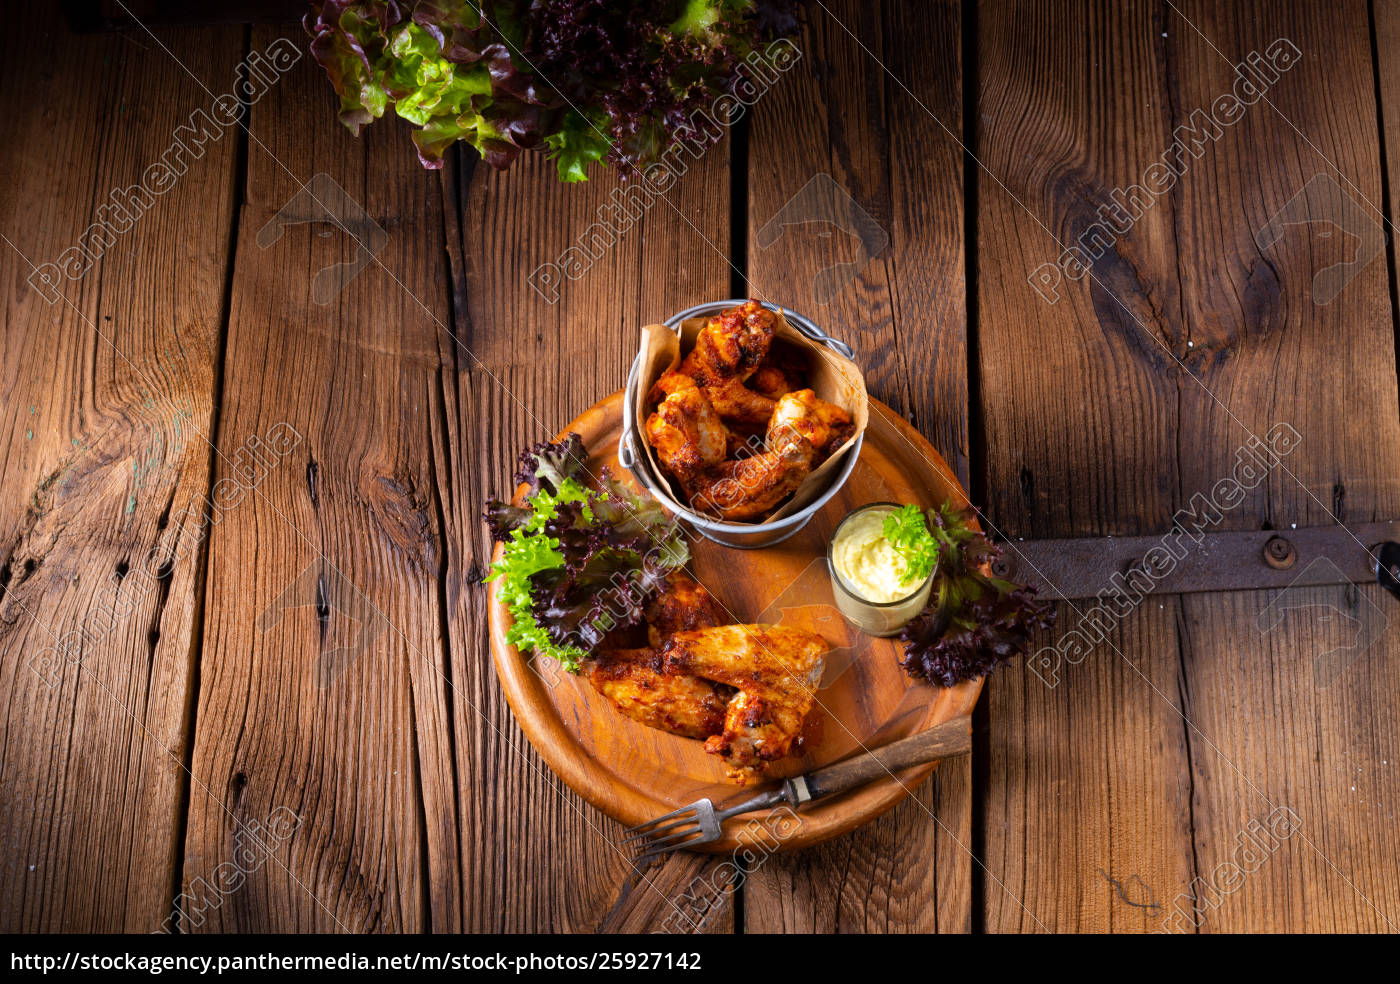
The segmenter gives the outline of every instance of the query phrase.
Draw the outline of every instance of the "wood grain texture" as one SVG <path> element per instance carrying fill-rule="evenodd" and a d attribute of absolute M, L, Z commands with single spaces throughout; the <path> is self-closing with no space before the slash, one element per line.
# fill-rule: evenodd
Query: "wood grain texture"
<path fill-rule="evenodd" d="M 508 710 L 492 666 L 488 647 L 487 590 L 480 582 L 490 562 L 491 543 L 479 516 L 486 497 L 511 493 L 519 449 L 551 436 L 605 393 L 621 388 L 640 339 L 640 327 L 698 302 L 729 297 L 729 144 L 728 138 L 687 163 L 679 181 L 631 223 L 613 221 L 618 233 L 578 279 L 563 281 L 553 301 L 526 283 L 532 271 L 559 258 L 638 184 L 599 168 L 584 185 L 561 186 L 549 161 L 529 153 L 503 174 L 480 165 L 446 173 L 448 250 L 452 258 L 453 327 L 460 344 L 445 360 L 446 426 L 459 455 L 439 477 L 449 539 L 446 577 L 463 852 L 463 931 L 584 931 L 602 928 L 669 931 L 732 930 L 733 879 L 718 862 L 676 857 L 641 880 L 631 879 L 628 855 L 616 846 L 622 828 L 566 788 L 530 747 Z"/>
<path fill-rule="evenodd" d="M 1241 528 L 1364 522 L 1400 516 L 1400 442 L 1390 284 L 1382 241 L 1383 204 L 1374 72 L 1365 3 L 1346 4 L 1261 4 L 1257 9 L 1185 2 L 1169 23 L 1178 107 L 1199 106 L 1232 83 L 1231 63 L 1286 37 L 1304 54 L 1179 188 L 1177 224 L 1183 322 L 1193 346 L 1179 355 L 1200 381 L 1181 378 L 1181 431 L 1197 448 L 1180 458 L 1180 501 L 1230 471 L 1238 444 L 1285 421 L 1303 440 L 1263 486 L 1220 525 Z M 1193 765 L 1196 874 L 1208 884 L 1181 923 L 1203 931 L 1394 931 L 1400 927 L 1400 846 L 1391 815 L 1400 777 L 1387 763 L 1399 737 L 1394 697 L 1400 692 L 1400 644 L 1386 628 L 1396 602 L 1375 586 L 1187 597 L 1182 603 L 1183 690 Z M 1244 827 L 1286 809 L 1296 815 L 1295 829 L 1234 892 L 1221 892 L 1222 868 L 1236 857 Z M 1291 218 L 1305 189 L 1308 220 L 1287 225 L 1276 242 L 1263 246 L 1257 233 L 1280 211 Z M 1282 608 L 1281 624 L 1265 630 L 1270 605 Z M 1337 291 L 1326 271 L 1339 263 L 1343 278 Z"/>
<path fill-rule="evenodd" d="M 804 58 L 758 103 L 750 142 L 748 278 L 753 294 L 797 309 L 855 347 L 871 393 L 914 423 L 965 481 L 968 458 L 962 187 L 960 30 L 958 5 L 851 4 L 810 8 L 810 23 L 798 43 Z M 745 928 L 749 932 L 860 931 L 968 931 L 971 926 L 971 765 L 963 762 L 941 765 L 934 780 L 881 820 L 828 845 L 768 861 L 746 883 Z M 877 226 L 863 238 L 855 203 Z"/>
<path fill-rule="evenodd" d="M 436 477 L 448 457 L 440 429 L 439 324 L 448 317 L 447 275 L 436 177 L 420 170 L 403 128 L 374 126 L 357 142 L 336 121 L 319 67 L 305 57 L 252 110 L 247 183 L 239 222 L 215 481 L 240 480 L 239 449 L 255 437 L 294 433 L 243 482 L 254 485 L 212 532 L 205 630 L 184 877 L 187 929 L 233 931 L 418 931 L 455 923 L 460 894 L 452 747 L 439 576 L 445 559 Z M 237 887 L 200 911 L 198 894 L 246 856 L 253 823 L 267 824 L 281 810 L 297 817 L 291 837 L 270 839 Z M 331 297 L 318 293 L 317 272 L 352 259 L 376 234 L 371 223 L 384 230 L 383 251 Z M 303 183 L 342 216 L 339 229 L 302 190 Z M 254 30 L 251 47 L 264 51 L 277 33 Z M 358 204 L 342 208 L 321 172 Z"/>
<path fill-rule="evenodd" d="M 105 216 L 111 192 L 135 185 L 171 144 L 173 132 L 207 102 L 182 84 L 183 73 L 149 38 L 124 42 L 68 36 L 56 12 L 43 6 L 25 14 L 1 40 L 0 103 L 8 137 L 0 151 L 0 248 L 5 275 L 0 286 L 0 383 L 6 420 L 0 443 L 0 924 L 9 931 L 152 931 L 167 917 L 176 884 L 200 606 L 204 544 L 173 554 L 166 549 L 165 520 L 205 495 L 211 451 L 198 434 L 210 428 L 238 136 L 230 133 L 215 142 L 121 234 L 110 237 L 87 275 L 58 285 L 64 299 L 49 302 L 25 282 L 32 264 L 55 262 Z M 162 32 L 160 42 L 181 51 L 196 70 L 229 84 L 243 47 L 242 31 Z M 69 660 L 55 649 L 66 638 L 75 642 Z"/>
<path fill-rule="evenodd" d="M 1143 4 L 1079 3 L 1069 9 L 998 3 L 980 9 L 978 31 L 978 329 L 989 511 L 1005 537 L 1033 537 L 1145 533 L 1169 528 L 1176 497 L 1175 365 L 1159 341 L 1183 348 L 1171 202 L 1159 199 L 1093 268 L 1093 277 L 1063 286 L 1054 305 L 1035 293 L 1026 278 L 1082 235 L 1113 188 L 1134 185 L 1170 142 L 1170 106 L 1164 95 L 1160 9 Z M 1188 750 L 1176 707 L 1180 669 L 1173 638 L 1178 602 L 1156 597 L 1143 605 L 1082 662 L 1064 667 L 1054 688 L 1022 663 L 997 672 L 988 683 L 990 754 L 986 812 L 987 867 L 1005 889 L 987 888 L 985 920 L 988 931 L 1102 931 L 1149 928 L 1154 911 L 1125 902 L 1112 885 L 1117 880 L 1135 904 L 1188 880 L 1192 871 Z M 1087 605 L 1058 605 L 1058 624 L 1042 645 L 1077 626 Z"/>
<path fill-rule="evenodd" d="M 914 797 L 867 828 L 743 873 L 725 859 L 680 855 L 636 878 L 616 845 L 621 828 L 562 784 L 519 731 L 489 663 L 482 499 L 508 489 L 516 455 L 622 384 L 640 325 L 702 300 L 752 292 L 798 309 L 855 346 L 875 396 L 918 425 L 1009 538 L 1157 533 L 1229 471 L 1247 435 L 1285 420 L 1304 438 L 1296 453 L 1218 523 L 1234 530 L 1400 517 L 1394 246 L 1353 264 L 1400 215 L 1400 2 L 866 3 L 823 1 L 799 42 L 804 57 L 776 81 L 738 135 L 690 161 L 680 182 L 549 301 L 526 278 L 575 244 L 632 183 L 600 169 L 586 186 L 561 186 L 538 154 L 500 175 L 455 153 L 439 176 L 418 168 L 405 124 L 388 117 L 355 141 L 337 122 L 325 74 L 307 58 L 250 110 L 255 141 L 229 129 L 51 306 L 24 279 L 80 239 L 113 189 L 133 185 L 209 95 L 231 89 L 237 60 L 282 34 L 304 50 L 300 29 L 203 28 L 71 37 L 57 13 L 37 7 L 0 40 L 0 234 L 0 403 L 0 927 L 25 931 L 276 930 L 785 932 L 851 930 L 1392 930 L 1400 925 L 1400 846 L 1393 826 L 1399 685 L 1391 599 L 1374 587 L 1149 598 L 1051 689 L 1025 665 L 992 676 L 978 719 L 976 765 L 944 763 Z M 1026 278 L 1091 227 L 1110 192 L 1141 181 L 1184 123 L 1233 85 L 1232 64 L 1286 36 L 1304 57 L 1203 154 L 1053 305 Z M 355 257 L 356 243 L 302 199 L 276 236 L 258 234 L 317 172 L 326 172 L 387 236 L 382 252 L 325 305 L 312 296 L 319 271 Z M 299 440 L 249 473 L 255 487 L 180 548 L 180 533 L 246 465 L 247 442 L 286 424 Z M 1262 242 L 1261 229 L 1307 187 L 1313 211 Z M 53 674 L 55 637 L 96 630 Z M 1298 819 L 1286 838 L 1257 833 L 1283 807 Z M 1245 850 L 1252 870 L 1235 886 L 1220 871 Z M 1081 605 L 1061 605 L 1057 636 L 1078 625 Z M 769 223 L 817 176 L 816 197 Z M 965 176 L 960 136 L 983 165 Z"/>
<path fill-rule="evenodd" d="M 1332 160 L 1348 176 L 1360 201 L 1380 195 L 1364 7 L 1180 4 L 1181 12 L 1138 4 L 1125 11 L 1081 5 L 1072 31 L 1041 21 L 1029 7 L 988 9 L 982 21 L 982 159 L 997 181 L 982 181 L 980 279 L 990 482 L 1011 535 L 1167 532 L 1176 514 L 1233 472 L 1238 447 L 1282 420 L 1303 434 L 1302 448 L 1214 522 L 1222 529 L 1254 529 L 1371 518 L 1393 511 L 1395 372 L 1383 263 L 1364 265 L 1340 294 L 1320 304 L 1314 274 L 1345 258 L 1346 237 L 1314 238 L 1292 225 L 1276 243 L 1261 242 L 1262 229 Z M 1076 721 L 1092 722 L 1098 737 L 1064 742 L 1060 757 L 1043 762 L 1009 749 L 994 758 L 990 813 L 1010 819 L 1004 840 L 989 834 L 990 854 L 1043 872 L 1024 900 L 1050 928 L 1226 930 L 1376 929 L 1390 922 L 1395 847 L 1375 804 L 1393 796 L 1381 762 L 1395 741 L 1381 644 L 1327 685 L 1312 657 L 1339 647 L 1343 633 L 1290 617 L 1265 634 L 1259 623 L 1277 592 L 1147 599 L 1044 700 L 1032 702 L 1009 674 L 989 687 L 995 737 L 1009 736 L 1001 716 L 1024 715 L 1028 734 L 1061 735 Z M 1233 64 L 1284 36 L 1306 54 L 1260 101 L 1188 159 L 1181 177 L 1093 265 L 1093 276 L 1062 284 L 1059 302 L 1049 307 L 1024 284 L 1027 274 L 1059 250 L 1042 224 L 1064 244 L 1078 241 L 1111 191 L 1140 181 L 1199 107 L 1209 110 L 1234 82 Z M 1297 813 L 1302 830 L 1281 840 L 1240 880 L 1227 870 L 1251 824 L 1286 806 Z M 1284 599 L 1321 617 L 1364 620 L 1376 593 L 1317 589 Z M 1045 805 L 1068 792 L 1107 837 L 1096 845 L 1045 813 Z M 1024 926 L 1024 918 L 989 906 L 988 926 Z M 1352 768 L 1371 776 L 1364 795 L 1345 788 Z M 1138 727 L 1110 729 L 1109 705 Z M 1078 624 L 1078 612 L 1061 610 L 1060 634 Z M 1025 672 L 1024 690 L 1041 686 Z"/>

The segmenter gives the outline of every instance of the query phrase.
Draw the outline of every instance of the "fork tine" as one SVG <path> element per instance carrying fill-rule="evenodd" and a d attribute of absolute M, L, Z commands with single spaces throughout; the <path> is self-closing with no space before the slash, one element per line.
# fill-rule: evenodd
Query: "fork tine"
<path fill-rule="evenodd" d="M 670 850 L 691 842 L 691 838 L 695 835 L 703 836 L 703 828 L 697 824 L 675 830 L 671 832 L 653 839 L 646 846 L 642 853 L 644 854 L 659 851 Z"/>
<path fill-rule="evenodd" d="M 685 825 L 699 825 L 699 813 L 680 817 L 664 825 L 652 827 L 653 828 L 623 838 L 620 844 L 627 844 L 635 841 L 650 839 L 662 836 L 666 832 Z"/>
<path fill-rule="evenodd" d="M 650 846 L 638 856 L 637 862 L 648 862 L 663 855 L 686 847 L 696 842 L 688 839 L 684 839 L 666 844 L 658 844 Z M 700 828 L 694 828 L 690 833 L 701 834 Z"/>
<path fill-rule="evenodd" d="M 695 812 L 698 813 L 700 803 L 691 803 L 676 810 L 645 822 L 626 829 L 623 833 L 630 836 L 648 831 L 666 821 L 679 818 L 684 814 Z"/>

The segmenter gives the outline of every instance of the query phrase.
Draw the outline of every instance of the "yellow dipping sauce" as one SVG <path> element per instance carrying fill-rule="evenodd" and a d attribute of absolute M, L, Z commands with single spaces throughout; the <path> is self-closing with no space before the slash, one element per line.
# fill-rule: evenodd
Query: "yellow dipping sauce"
<path fill-rule="evenodd" d="M 832 546 L 831 557 L 838 573 L 852 590 L 867 601 L 884 604 L 904 599 L 918 587 L 918 583 L 904 583 L 908 564 L 883 535 L 883 526 L 890 509 L 867 509 L 852 516 L 842 525 Z"/>
<path fill-rule="evenodd" d="M 836 605 L 849 622 L 868 634 L 883 637 L 897 634 L 907 622 L 920 613 L 928 602 L 933 579 L 930 575 L 919 582 L 906 583 L 907 563 L 885 538 L 883 530 L 885 519 L 899 507 L 893 504 L 877 503 L 855 510 L 842 521 L 828 549 Z"/>

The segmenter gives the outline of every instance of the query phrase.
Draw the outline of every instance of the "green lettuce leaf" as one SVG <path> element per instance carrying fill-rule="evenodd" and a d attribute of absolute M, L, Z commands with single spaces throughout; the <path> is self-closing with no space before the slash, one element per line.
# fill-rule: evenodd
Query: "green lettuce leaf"
<path fill-rule="evenodd" d="M 526 149 L 546 151 L 564 182 L 585 181 L 591 165 L 606 160 L 632 177 L 663 155 L 690 125 L 690 121 L 740 80 L 748 60 L 766 43 L 797 31 L 797 0 L 548 0 L 321 0 L 306 18 L 311 50 L 340 97 L 340 119 L 354 134 L 393 107 L 396 115 L 412 124 L 420 160 L 426 168 L 441 168 L 443 155 L 454 142 L 468 143 L 493 167 L 504 170 Z"/>

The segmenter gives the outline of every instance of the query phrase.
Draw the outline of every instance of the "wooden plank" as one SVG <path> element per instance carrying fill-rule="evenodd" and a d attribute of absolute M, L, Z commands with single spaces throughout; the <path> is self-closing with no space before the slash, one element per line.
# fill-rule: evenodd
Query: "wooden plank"
<path fill-rule="evenodd" d="M 257 487 L 212 533 L 207 619 L 193 761 L 196 782 L 185 845 L 184 928 L 217 931 L 418 931 L 457 924 L 460 870 L 440 579 L 445 561 L 437 475 L 450 464 L 440 428 L 439 333 L 449 309 L 438 180 L 419 169 L 407 131 L 386 120 L 355 140 L 337 122 L 322 69 L 305 57 L 252 110 L 247 185 L 239 228 L 214 479 L 238 481 L 246 463 L 237 452 L 256 436 L 275 450 L 253 474 Z M 361 258 L 362 242 L 380 252 L 347 281 L 327 269 Z M 305 46 L 295 29 L 252 33 L 252 49 L 264 51 L 280 36 Z M 255 851 L 247 828 L 256 822 L 268 831 Z M 325 205 L 337 214 L 343 229 L 325 221 Z"/>
<path fill-rule="evenodd" d="M 0 851 L 0 924 L 10 931 L 150 932 L 166 919 L 176 886 L 200 615 L 204 543 L 172 554 L 163 535 L 168 517 L 200 501 L 208 489 L 211 423 L 239 135 L 230 130 L 190 157 L 164 195 L 136 195 L 144 212 L 124 222 L 111 211 L 112 192 L 137 185 L 206 100 L 183 85 L 184 73 L 149 39 L 71 37 L 54 10 L 40 6 L 16 21 L 1 42 L 0 102 L 8 137 L 0 151 L 0 233 L 5 236 L 0 362 L 6 419 L 0 445 Z M 227 87 L 244 50 L 241 30 L 160 33 L 195 70 Z M 115 234 L 84 240 L 102 254 L 86 275 L 57 283 L 52 303 L 25 282 L 32 264 L 56 263 L 91 224 L 105 222 Z M 68 661 L 54 649 L 69 635 L 84 637 Z"/>
<path fill-rule="evenodd" d="M 1181 459 L 1181 490 L 1203 489 L 1229 471 L 1235 446 L 1283 420 L 1297 430 L 1303 442 L 1262 488 L 1223 521 L 1236 528 L 1378 521 L 1400 516 L 1400 435 L 1390 286 L 1386 270 L 1375 80 L 1365 2 L 1320 5 L 1302 3 L 1229 6 L 1186 2 L 1166 24 L 1180 107 L 1201 105 L 1233 84 L 1233 64 L 1285 37 L 1303 56 L 1231 132 L 1180 187 L 1178 233 L 1183 323 L 1195 346 L 1181 357 L 1205 385 L 1181 380 L 1181 428 L 1201 450 Z M 1400 843 L 1388 808 L 1400 793 L 1400 778 L 1388 764 L 1400 735 L 1393 703 L 1382 696 L 1400 691 L 1400 644 L 1386 627 L 1396 603 L 1375 586 L 1353 590 L 1337 587 L 1187 598 L 1183 606 L 1184 688 L 1195 783 L 1193 805 L 1197 873 L 1208 885 L 1178 922 L 1205 932 L 1394 931 L 1400 927 Z M 1258 851 L 1262 859 L 1235 890 L 1229 876 L 1246 826 L 1287 810 L 1297 816 L 1296 830 Z M 1266 246 L 1259 234 L 1279 214 L 1291 222 Z M 1271 610 L 1280 611 L 1281 624 L 1261 632 Z M 1395 49 L 1378 46 L 1384 63 L 1394 67 Z"/>
<path fill-rule="evenodd" d="M 611 205 L 638 185 L 599 168 L 585 185 L 561 186 L 550 162 L 529 153 L 503 174 L 478 164 L 449 179 L 448 246 L 453 258 L 454 331 L 463 345 L 446 361 L 447 423 L 454 467 L 440 474 L 449 541 L 447 582 L 463 856 L 463 931 L 722 930 L 732 929 L 732 895 L 720 891 L 699 918 L 677 904 L 698 883 L 724 883 L 719 860 L 678 857 L 634 880 L 625 853 L 616 846 L 621 829 L 562 785 L 535 755 L 512 719 L 495 677 L 487 647 L 486 588 L 479 582 L 489 563 L 491 545 L 479 518 L 483 499 L 509 490 L 519 449 L 554 434 L 594 401 L 623 386 L 643 326 L 700 301 L 729 297 L 729 270 L 723 252 L 729 241 L 729 139 L 688 162 L 678 182 L 599 255 L 580 279 L 562 281 L 554 301 L 526 281 L 543 264 L 557 261 Z"/>
<path fill-rule="evenodd" d="M 1323 304 L 1314 274 L 1344 258 L 1338 242 L 1287 227 L 1278 238 L 1261 234 L 1330 159 L 1373 201 L 1379 192 L 1364 7 L 1179 4 L 1185 15 L 1153 7 L 1039 20 L 1032 7 L 990 8 L 983 15 L 980 155 L 992 179 L 981 181 L 979 293 L 991 488 L 1012 535 L 1165 532 L 1198 492 L 1209 496 L 1235 469 L 1237 448 L 1282 420 L 1303 434 L 1303 447 L 1213 522 L 1221 529 L 1254 529 L 1326 523 L 1344 502 L 1343 519 L 1374 521 L 1394 515 L 1395 381 L 1383 264 L 1368 265 Z M 1299 606 L 1365 621 L 1377 592 L 1313 587 L 1279 601 L 1277 592 L 1148 598 L 1061 680 L 1050 701 L 1032 673 L 1008 674 L 991 687 L 992 714 L 1022 718 L 1026 747 L 993 757 L 990 815 L 1007 818 L 1002 830 L 988 826 L 989 855 L 1028 888 L 1024 901 L 1051 929 L 1322 930 L 1385 928 L 1393 916 L 1394 836 L 1379 814 L 1393 793 L 1383 762 L 1394 743 L 1394 719 L 1371 695 L 1391 691 L 1382 642 L 1324 686 L 1311 657 L 1337 647 L 1346 632 L 1288 615 L 1273 631 L 1260 632 L 1271 605 Z M 1182 174 L 1093 264 L 1093 276 L 1057 284 L 1058 303 L 1045 305 L 1025 281 L 1038 266 L 1084 234 L 1114 189 L 1154 180 L 1147 169 L 1236 82 L 1232 65 L 1282 37 L 1313 53 L 1274 81 L 1266 102 L 1247 108 L 1176 167 Z M 1228 868 L 1257 823 L 1285 806 L 1300 818 L 1300 830 L 1267 846 L 1243 878 Z M 988 899 L 988 927 L 1025 927 L 1022 914 L 995 910 Z M 1076 612 L 1062 610 L 1061 635 L 1077 624 Z M 1070 799 L 1075 810 L 1046 810 L 1045 804 Z"/>
<path fill-rule="evenodd" d="M 919 426 L 967 484 L 967 371 L 963 241 L 962 151 L 954 135 L 962 133 L 959 5 L 945 2 L 913 9 L 901 4 L 865 5 L 848 2 L 811 8 L 810 24 L 798 43 L 803 59 L 758 105 L 749 147 L 749 282 L 755 295 L 795 308 L 855 347 L 872 393 Z M 747 879 L 743 928 L 749 932 L 915 931 L 965 932 L 971 928 L 971 764 L 964 760 L 941 765 L 934 779 L 885 817 L 848 836 L 793 856 L 775 855 Z"/>
<path fill-rule="evenodd" d="M 1032 288 L 1027 277 L 1096 221 L 1095 211 L 1114 188 L 1129 188 L 1162 152 L 1171 129 L 1159 15 L 1145 5 L 1077 4 L 1071 9 L 1024 3 L 987 5 L 979 11 L 977 125 L 978 334 L 989 512 L 1002 534 L 1013 538 L 1147 533 L 1166 529 L 1175 504 L 1177 384 L 1157 337 L 1186 347 L 1175 318 L 1178 292 L 1171 202 L 1159 200 L 1094 268 L 1095 280 L 1065 281 L 1052 305 Z M 1006 889 L 987 886 L 984 923 L 989 931 L 1103 931 L 1152 929 L 1149 893 L 1190 880 L 1190 782 L 1186 742 L 1176 706 L 1179 670 L 1173 627 L 1179 611 L 1175 600 L 1157 597 L 1112 629 L 1108 642 L 1077 664 L 1064 667 L 1054 688 L 1022 663 L 993 674 L 986 693 L 990 721 L 986 823 L 987 867 Z M 1086 606 L 1061 604 L 1054 638 L 1075 627 Z"/>

